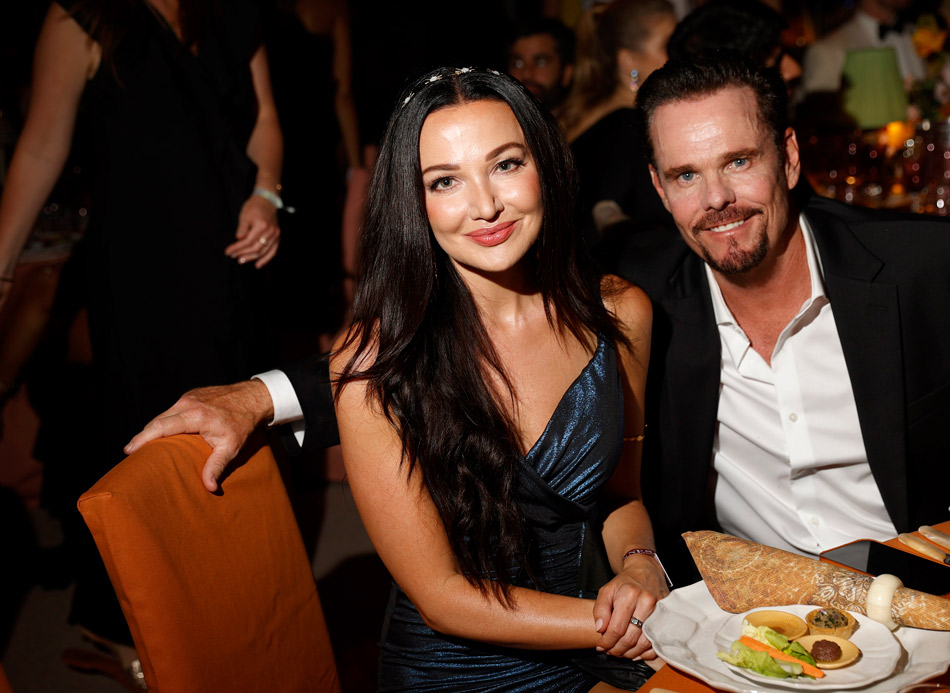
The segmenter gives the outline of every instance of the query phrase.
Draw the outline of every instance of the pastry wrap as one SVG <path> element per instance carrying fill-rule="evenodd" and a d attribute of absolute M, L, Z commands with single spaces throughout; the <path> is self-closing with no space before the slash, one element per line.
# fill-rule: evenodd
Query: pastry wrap
<path fill-rule="evenodd" d="M 796 604 L 827 606 L 866 615 L 867 593 L 873 577 L 821 561 L 716 532 L 687 532 L 683 536 L 707 587 L 719 607 L 730 613 L 741 613 L 757 607 Z M 891 618 L 900 625 L 931 630 L 950 631 L 950 599 L 900 587 L 895 593 L 891 606 Z"/>

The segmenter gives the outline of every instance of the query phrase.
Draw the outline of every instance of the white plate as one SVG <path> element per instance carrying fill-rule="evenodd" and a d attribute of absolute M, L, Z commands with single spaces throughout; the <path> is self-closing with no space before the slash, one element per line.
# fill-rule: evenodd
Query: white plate
<path fill-rule="evenodd" d="M 781 687 L 772 680 L 762 683 L 744 679 L 731 673 L 716 655 L 718 649 L 713 639 L 728 620 L 737 617 L 718 608 L 702 581 L 676 590 L 658 603 L 654 612 L 645 622 L 644 631 L 660 657 L 677 668 L 690 674 L 719 689 L 736 693 L 760 693 L 768 691 L 789 691 L 789 687 Z M 899 660 L 892 674 L 877 682 L 851 691 L 865 693 L 892 693 L 903 686 L 922 681 L 945 672 L 950 664 L 950 632 L 937 632 L 901 627 L 894 633 L 901 647 Z M 800 682 L 802 688 L 814 688 L 817 681 L 806 680 Z"/>
<path fill-rule="evenodd" d="M 886 627 L 860 614 L 854 614 L 859 625 L 850 639 L 861 651 L 861 656 L 857 662 L 839 670 L 828 670 L 823 679 L 778 679 L 762 676 L 750 670 L 732 666 L 721 662 L 730 672 L 755 681 L 762 685 L 766 684 L 786 689 L 815 690 L 842 690 L 862 687 L 883 679 L 893 672 L 901 656 L 900 644 Z M 729 615 L 712 639 L 712 645 L 719 651 L 728 651 L 733 641 L 739 638 L 745 614 Z M 790 605 L 790 606 L 768 607 L 788 612 L 802 618 L 816 607 L 807 605 Z"/>

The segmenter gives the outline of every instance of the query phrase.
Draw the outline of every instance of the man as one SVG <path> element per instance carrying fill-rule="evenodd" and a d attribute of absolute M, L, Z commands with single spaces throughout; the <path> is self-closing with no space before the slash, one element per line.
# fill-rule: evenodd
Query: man
<path fill-rule="evenodd" d="M 863 48 L 890 47 L 894 49 L 900 72 L 908 89 L 913 82 L 926 78 L 926 69 L 922 60 L 917 54 L 912 41 L 913 25 L 903 23 L 903 13 L 909 9 L 914 0 L 859 0 L 857 8 L 851 18 L 837 29 L 813 43 L 806 51 L 803 64 L 802 89 L 805 94 L 816 92 L 837 92 L 842 88 L 841 79 L 847 50 Z"/>
<path fill-rule="evenodd" d="M 509 74 L 523 84 L 549 110 L 555 109 L 566 97 L 573 77 L 574 49 L 575 40 L 572 31 L 559 20 L 548 17 L 540 17 L 520 25 L 516 30 L 509 44 L 507 60 Z"/>
<path fill-rule="evenodd" d="M 788 29 L 788 22 L 780 13 L 760 0 L 708 0 L 694 9 L 678 23 L 667 45 L 667 51 L 670 58 L 679 60 L 694 55 L 708 54 L 723 50 L 733 51 L 744 54 L 757 63 L 778 68 L 787 84 L 791 84 L 801 76 L 801 67 L 782 42 L 782 33 Z"/>
<path fill-rule="evenodd" d="M 808 555 L 863 537 L 882 539 L 948 518 L 950 441 L 944 432 L 950 399 L 950 225 L 932 218 L 888 215 L 813 197 L 800 215 L 789 192 L 801 173 L 796 133 L 786 125 L 786 90 L 779 74 L 736 57 L 692 61 L 670 61 L 641 86 L 637 104 L 646 129 L 653 184 L 676 222 L 682 238 L 635 236 L 626 259 L 628 275 L 654 298 L 654 325 L 646 411 L 648 424 L 643 467 L 644 494 L 667 567 L 678 585 L 697 577 L 679 534 L 687 530 L 716 529 Z"/>

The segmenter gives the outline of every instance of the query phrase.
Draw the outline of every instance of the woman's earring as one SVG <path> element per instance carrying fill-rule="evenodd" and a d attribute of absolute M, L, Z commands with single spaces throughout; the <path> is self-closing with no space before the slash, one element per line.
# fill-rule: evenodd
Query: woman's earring
<path fill-rule="evenodd" d="M 639 75 L 638 70 L 634 69 L 630 71 L 630 79 L 629 86 L 631 91 L 635 93 L 639 87 Z"/>

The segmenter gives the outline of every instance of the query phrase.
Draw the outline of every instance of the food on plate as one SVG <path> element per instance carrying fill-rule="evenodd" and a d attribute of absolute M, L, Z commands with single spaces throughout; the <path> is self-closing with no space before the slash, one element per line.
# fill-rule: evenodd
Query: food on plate
<path fill-rule="evenodd" d="M 746 620 L 754 626 L 766 626 L 790 640 L 794 640 L 809 632 L 809 628 L 805 621 L 796 615 L 787 612 L 776 610 L 763 610 L 750 613 L 746 616 Z"/>
<path fill-rule="evenodd" d="M 834 662 L 840 659 L 842 654 L 841 647 L 833 641 L 825 639 L 815 641 L 810 652 L 816 661 L 816 665 L 820 666 L 823 663 Z"/>
<path fill-rule="evenodd" d="M 800 644 L 790 640 L 766 626 L 754 626 L 744 619 L 740 638 L 733 642 L 729 652 L 718 652 L 717 657 L 729 664 L 750 670 L 762 675 L 774 678 L 796 678 L 801 677 L 822 678 L 825 674 L 816 665 L 815 658 Z"/>
<path fill-rule="evenodd" d="M 850 637 L 856 624 L 854 617 L 850 614 L 831 607 L 823 607 L 807 613 L 805 620 L 810 634 L 817 634 L 834 635 L 846 639 Z"/>
<path fill-rule="evenodd" d="M 716 532 L 705 531 L 684 533 L 687 545 L 709 591 L 720 608 L 731 613 L 741 613 L 757 607 L 779 604 L 808 604 L 867 614 L 868 589 L 875 578 L 831 564 Z M 905 626 L 950 632 L 950 599 L 899 587 L 894 591 L 889 616 L 897 623 Z"/>
<path fill-rule="evenodd" d="M 830 635 L 807 635 L 796 641 L 814 657 L 817 667 L 824 670 L 831 669 L 837 669 L 848 666 L 856 661 L 861 655 L 860 649 L 852 642 L 846 639 Z"/>

